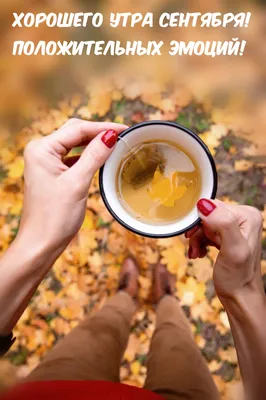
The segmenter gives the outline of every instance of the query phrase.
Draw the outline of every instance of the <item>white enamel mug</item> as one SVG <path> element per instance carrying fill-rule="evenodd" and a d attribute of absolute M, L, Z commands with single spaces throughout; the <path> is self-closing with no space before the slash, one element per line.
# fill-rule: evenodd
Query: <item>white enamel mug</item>
<path fill-rule="evenodd" d="M 200 221 L 196 205 L 189 213 L 180 219 L 166 224 L 154 224 L 140 221 L 126 211 L 119 199 L 116 187 L 116 178 L 122 158 L 127 154 L 130 148 L 147 141 L 156 140 L 168 140 L 176 143 L 190 154 L 197 163 L 201 176 L 201 190 L 198 201 L 201 198 L 214 199 L 217 191 L 217 174 L 215 164 L 212 156 L 209 150 L 203 141 L 194 133 L 187 128 L 172 122 L 160 121 L 148 121 L 133 126 L 123 132 L 119 137 L 126 140 L 127 144 L 126 146 L 123 140 L 118 140 L 115 149 L 105 164 L 100 171 L 99 180 L 101 195 L 106 206 L 113 217 L 122 225 L 129 230 L 137 234 L 148 237 L 157 238 L 163 238 L 175 236 L 182 234 L 197 225 Z"/>

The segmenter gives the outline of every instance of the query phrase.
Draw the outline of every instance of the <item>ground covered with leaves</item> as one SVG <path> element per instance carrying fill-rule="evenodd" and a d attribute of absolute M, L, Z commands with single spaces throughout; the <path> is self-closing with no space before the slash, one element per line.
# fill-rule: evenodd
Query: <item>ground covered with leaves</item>
<path fill-rule="evenodd" d="M 195 340 L 207 362 L 216 383 L 224 399 L 237 399 L 241 390 L 240 374 L 227 316 L 215 293 L 212 280 L 212 271 L 217 253 L 215 249 L 210 249 L 205 259 L 187 260 L 187 240 L 183 237 L 155 240 L 137 236 L 127 231 L 114 221 L 104 206 L 99 191 L 97 175 L 90 189 L 85 220 L 79 233 L 56 263 L 38 289 L 14 331 L 17 340 L 1 365 L 6 372 L 6 383 L 28 374 L 59 339 L 63 337 L 87 315 L 96 312 L 116 290 L 121 263 L 130 252 L 136 258 L 141 266 L 139 308 L 134 317 L 129 343 L 121 367 L 121 381 L 142 387 L 146 372 L 145 362 L 155 324 L 155 314 L 150 302 L 151 270 L 150 266 L 160 260 L 176 278 L 176 293 L 191 324 Z M 0 195 L 1 199 L 0 220 L 0 249 L 3 254 L 17 233 L 23 198 L 23 148 L 30 139 L 49 134 L 73 116 L 90 120 L 110 120 L 131 125 L 145 120 L 171 120 L 188 127 L 197 133 L 209 147 L 216 161 L 219 178 L 218 197 L 225 201 L 256 206 L 265 214 L 266 192 L 266 165 L 265 158 L 256 156 L 256 145 L 251 136 L 247 137 L 228 117 L 230 109 L 213 103 L 200 101 L 186 88 L 171 88 L 148 84 L 144 88 L 142 83 L 132 82 L 128 84 L 113 82 L 104 85 L 99 83 L 91 86 L 81 95 L 75 95 L 60 103 L 55 109 L 37 111 L 28 127 L 11 137 L 8 132 L 0 138 Z M 263 245 L 263 255 L 266 260 L 266 226 L 264 224 Z M 266 274 L 265 259 L 262 263 L 262 273 Z M 76 154 L 81 149 L 74 149 Z"/>

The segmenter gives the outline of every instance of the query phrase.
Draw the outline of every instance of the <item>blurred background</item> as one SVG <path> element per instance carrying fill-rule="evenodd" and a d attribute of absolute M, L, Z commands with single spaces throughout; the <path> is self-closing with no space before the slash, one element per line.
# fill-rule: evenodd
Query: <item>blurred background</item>
<path fill-rule="evenodd" d="M 263 1 L 248 1 L 234 2 L 222 0 L 207 1 L 117 0 L 100 1 L 56 0 L 35 1 L 8 0 L 0 3 L 1 34 L 0 83 L 1 90 L 0 107 L 0 199 L 0 253 L 4 252 L 17 233 L 23 198 L 23 148 L 30 139 L 51 133 L 71 117 L 93 120 L 113 120 L 131 125 L 146 120 L 158 119 L 174 121 L 189 127 L 202 137 L 215 157 L 219 176 L 219 198 L 226 201 L 256 206 L 265 215 L 266 191 L 265 173 L 266 169 L 266 72 L 265 61 L 266 49 L 265 6 Z M 224 399 L 241 399 L 241 387 L 239 369 L 226 315 L 214 292 L 212 281 L 212 267 L 216 254 L 212 249 L 206 259 L 189 262 L 187 258 L 187 245 L 184 238 L 158 240 L 144 239 L 124 231 L 108 214 L 101 201 L 96 176 L 89 195 L 86 219 L 79 235 L 60 258 L 51 272 L 38 290 L 16 329 L 17 342 L 1 363 L 2 387 L 7 386 L 29 372 L 58 339 L 68 333 L 86 313 L 96 311 L 115 290 L 121 263 L 128 250 L 140 260 L 142 271 L 140 282 L 142 310 L 136 314 L 128 348 L 121 369 L 121 379 L 129 384 L 142 385 L 145 378 L 145 360 L 155 321 L 149 298 L 151 275 L 149 265 L 160 259 L 177 278 L 177 294 L 190 321 L 195 337 Z M 14 40 L 46 41 L 121 40 L 164 41 L 166 45 L 162 57 L 60 56 L 11 56 Z M 160 28 L 155 24 L 154 28 L 110 28 L 108 23 L 110 12 L 154 12 L 155 19 L 163 12 L 252 12 L 249 28 Z M 37 28 L 12 28 L 13 12 L 47 12 L 102 12 L 106 20 L 101 28 L 47 28 L 44 24 Z M 222 40 L 230 40 L 236 37 L 247 42 L 244 56 L 222 56 L 214 58 L 203 56 L 168 56 L 167 45 L 171 40 Z M 262 272 L 266 274 L 266 235 L 264 229 Z"/>

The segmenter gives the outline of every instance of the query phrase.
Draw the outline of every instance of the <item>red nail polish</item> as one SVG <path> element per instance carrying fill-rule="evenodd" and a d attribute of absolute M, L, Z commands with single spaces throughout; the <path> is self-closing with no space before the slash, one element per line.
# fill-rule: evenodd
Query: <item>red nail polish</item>
<path fill-rule="evenodd" d="M 116 143 L 117 142 L 118 134 L 115 130 L 109 129 L 111 130 L 106 131 L 101 138 L 102 142 L 109 148 L 111 149 Z"/>
<path fill-rule="evenodd" d="M 189 246 L 188 254 L 188 258 L 191 259 L 192 257 L 192 250 L 193 250 L 191 246 Z"/>
<path fill-rule="evenodd" d="M 197 204 L 197 207 L 200 212 L 205 216 L 207 216 L 211 214 L 214 210 L 216 207 L 217 206 L 210 201 L 211 200 L 205 199 L 200 199 Z"/>

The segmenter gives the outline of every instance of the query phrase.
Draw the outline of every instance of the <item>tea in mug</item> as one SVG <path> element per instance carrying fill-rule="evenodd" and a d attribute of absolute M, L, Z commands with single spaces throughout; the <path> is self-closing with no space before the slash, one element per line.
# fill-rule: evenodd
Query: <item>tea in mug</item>
<path fill-rule="evenodd" d="M 161 140 L 156 140 L 142 143 L 132 148 L 122 160 L 118 169 L 116 180 L 116 187 L 120 201 L 124 208 L 134 217 L 143 222 L 151 224 L 168 224 L 174 222 L 188 214 L 195 206 L 200 194 L 201 186 L 201 179 L 198 166 L 194 159 L 183 149 L 173 142 Z"/>

